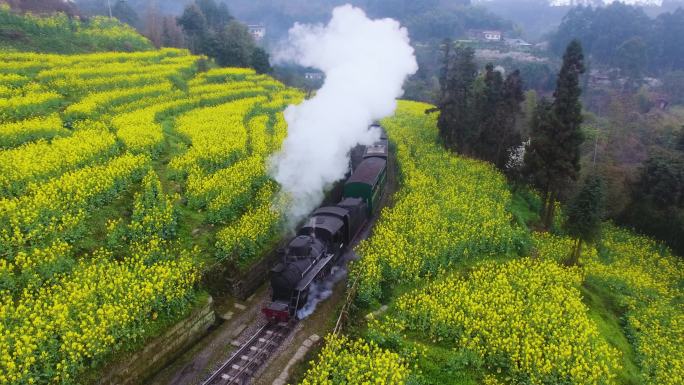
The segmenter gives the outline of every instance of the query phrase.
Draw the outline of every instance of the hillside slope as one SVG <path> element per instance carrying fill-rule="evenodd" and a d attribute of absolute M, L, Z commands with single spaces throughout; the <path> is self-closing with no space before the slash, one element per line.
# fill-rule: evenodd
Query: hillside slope
<path fill-rule="evenodd" d="M 102 17 L 94 17 L 84 20 L 77 18 L 70 18 L 63 14 L 41 17 L 28 14 L 23 15 L 11 11 L 9 6 L 0 2 L 0 50 L 11 51 L 23 51 L 66 54 L 73 53 L 83 53 L 105 51 L 122 51 L 129 52 L 134 51 L 149 50 L 154 48 L 148 39 L 137 33 L 133 28 L 114 19 Z"/>
<path fill-rule="evenodd" d="M 27 53 L 4 53 L 0 67 L 0 384 L 80 383 L 85 372 L 95 370 L 117 354 L 133 348 L 185 314 L 197 296 L 201 275 L 208 265 L 222 263 L 228 276 L 260 259 L 280 237 L 282 217 L 271 205 L 278 187 L 266 174 L 266 158 L 279 147 L 287 131 L 281 111 L 289 104 L 301 100 L 302 94 L 250 69 L 228 68 L 198 72 L 198 58 L 183 50 L 167 49 L 159 51 L 58 55 Z"/>
<path fill-rule="evenodd" d="M 363 242 L 357 251 L 362 258 L 354 264 L 350 277 L 360 312 L 348 333 L 362 339 L 332 335 L 301 383 L 314 384 L 371 383 L 398 384 L 681 384 L 684 380 L 684 353 L 680 348 L 684 334 L 683 288 L 684 264 L 661 244 L 606 223 L 603 239 L 593 248 L 584 251 L 581 267 L 565 267 L 561 262 L 570 254 L 572 240 L 561 235 L 530 232 L 513 218 L 513 199 L 504 177 L 489 164 L 448 154 L 437 142 L 436 116 L 423 113 L 430 105 L 401 101 L 396 115 L 382 122 L 396 146 L 402 186 L 395 199 L 394 207 L 384 210 L 371 238 Z M 386 312 L 366 318 L 360 317 L 384 304 L 390 306 Z"/>

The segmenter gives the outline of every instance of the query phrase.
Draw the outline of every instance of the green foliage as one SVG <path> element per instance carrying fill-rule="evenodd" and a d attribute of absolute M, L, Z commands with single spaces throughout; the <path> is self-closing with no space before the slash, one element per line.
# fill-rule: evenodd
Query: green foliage
<path fill-rule="evenodd" d="M 605 195 L 602 179 L 595 175 L 588 176 L 580 190 L 567 206 L 565 227 L 567 234 L 577 240 L 577 245 L 572 262 L 576 264 L 579 260 L 581 248 L 581 242 L 590 243 L 595 241 L 600 235 Z"/>
<path fill-rule="evenodd" d="M 632 37 L 619 45 L 616 51 L 616 64 L 621 71 L 621 75 L 627 79 L 626 89 L 634 89 L 639 86 L 642 81 L 643 73 L 647 64 L 647 47 L 644 41 L 641 37 Z"/>
<path fill-rule="evenodd" d="M 129 26 L 116 20 L 103 17 L 94 17 L 84 20 L 77 17 L 69 17 L 64 14 L 57 14 L 47 17 L 34 16 L 30 14 L 21 15 L 13 12 L 6 6 L 0 5 L 0 49 L 6 49 L 18 51 L 33 51 L 51 53 L 77 53 L 99 51 L 133 51 L 148 50 L 153 48 L 150 42 Z"/>
<path fill-rule="evenodd" d="M 245 25 L 233 19 L 224 3 L 217 4 L 214 0 L 198 0 L 186 7 L 183 14 L 176 20 L 185 32 L 191 50 L 195 53 L 205 54 L 215 59 L 220 66 L 245 67 L 252 67 L 259 73 L 266 73 L 271 71 L 267 54 L 262 48 L 257 47 L 253 38 Z"/>
<path fill-rule="evenodd" d="M 675 103 L 684 104 L 684 70 L 679 70 L 675 71 L 669 72 L 663 76 L 663 88 L 666 93 L 672 98 L 672 102 Z"/>
<path fill-rule="evenodd" d="M 138 16 L 134 9 L 130 7 L 130 6 L 126 0 L 118 0 L 112 8 L 112 15 L 116 18 L 122 22 L 132 26 L 136 26 L 139 20 Z"/>
<path fill-rule="evenodd" d="M 234 20 L 229 22 L 226 26 L 220 29 L 215 35 L 212 42 L 209 54 L 215 57 L 218 64 L 222 66 L 241 67 L 250 66 L 252 59 L 252 54 L 256 47 L 246 25 Z"/>
<path fill-rule="evenodd" d="M 634 227 L 640 231 L 664 240 L 678 253 L 684 254 L 684 158 L 680 152 L 668 151 L 655 151 L 644 163 L 641 168 L 639 178 L 632 186 L 632 201 L 623 212 L 619 219 L 623 223 Z"/>
<path fill-rule="evenodd" d="M 572 200 L 569 204 L 566 211 L 566 230 L 569 235 L 580 239 L 585 242 L 593 242 L 599 237 L 603 211 L 604 200 L 603 181 L 596 175 L 588 176 L 579 192 Z"/>
<path fill-rule="evenodd" d="M 473 125 L 471 110 L 473 102 L 471 95 L 477 68 L 474 61 L 474 49 L 460 45 L 453 47 L 453 43 L 449 40 L 445 40 L 443 47 L 443 60 L 440 78 L 441 97 L 438 106 L 440 113 L 438 120 L 439 133 L 447 148 L 455 149 L 461 153 L 468 154 L 472 151 L 470 147 L 476 135 Z"/>
<path fill-rule="evenodd" d="M 553 103 L 543 100 L 539 103 L 532 122 L 529 145 L 525 157 L 527 173 L 535 185 L 544 192 L 544 225 L 548 229 L 553 222 L 555 205 L 562 188 L 570 181 L 575 181 L 579 177 L 580 163 L 580 146 L 583 141 L 583 135 L 581 130 L 582 116 L 582 106 L 579 99 L 581 92 L 579 84 L 579 77 L 584 71 L 584 59 L 581 44 L 575 39 L 568 46 L 563 58 L 563 64 L 559 73 Z"/>
<path fill-rule="evenodd" d="M 412 39 L 424 40 L 441 39 L 447 36 L 466 37 L 469 29 L 489 29 L 510 30 L 514 29 L 512 23 L 491 12 L 484 7 L 470 6 L 458 6 L 453 2 L 429 6 L 420 1 L 412 1 L 403 0 L 399 2 L 406 2 L 406 6 L 400 7 L 389 5 L 393 2 L 383 1 L 377 3 L 383 3 L 383 10 L 374 14 L 385 16 L 393 15 L 409 29 Z M 419 7 L 420 9 L 412 10 Z"/>
<path fill-rule="evenodd" d="M 654 19 L 650 19 L 642 8 L 638 6 L 627 5 L 621 2 L 614 2 L 605 7 L 577 7 L 568 12 L 555 35 L 551 39 L 551 49 L 560 54 L 567 43 L 573 39 L 579 39 L 598 65 L 609 67 L 620 67 L 626 76 L 632 77 L 643 69 L 649 68 L 654 73 L 671 70 L 684 69 L 684 49 L 680 43 L 684 38 L 684 10 L 679 8 L 673 12 L 664 12 Z"/>
<path fill-rule="evenodd" d="M 515 70 L 504 79 L 501 72 L 497 71 L 491 63 L 486 66 L 484 74 L 480 77 L 476 77 L 477 68 L 474 62 L 474 49 L 459 45 L 454 48 L 450 40 L 445 40 L 443 47 L 443 61 L 440 76 L 440 84 L 441 92 L 439 104 L 440 115 L 438 121 L 440 136 L 447 147 L 465 155 L 477 157 L 491 162 L 502 170 L 506 164 L 513 147 L 519 145 L 521 141 L 516 121 L 521 111 L 521 103 L 524 99 L 520 72 Z"/>
<path fill-rule="evenodd" d="M 653 154 L 643 165 L 640 178 L 635 193 L 635 200 L 645 200 L 653 202 L 659 208 L 666 208 L 672 206 L 682 207 L 684 204 L 684 160 L 681 155 L 675 153 L 663 151 L 660 151 Z"/>

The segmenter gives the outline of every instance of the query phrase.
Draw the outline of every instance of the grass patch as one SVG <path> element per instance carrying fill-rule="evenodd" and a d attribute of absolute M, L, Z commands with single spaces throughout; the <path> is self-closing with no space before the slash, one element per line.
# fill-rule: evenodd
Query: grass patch
<path fill-rule="evenodd" d="M 529 188 L 520 186 L 516 188 L 512 189 L 512 196 L 510 210 L 516 221 L 519 225 L 527 228 L 534 227 L 534 225 L 541 222 L 539 214 L 541 210 L 541 201 L 537 195 L 531 190 Z"/>
<path fill-rule="evenodd" d="M 467 353 L 453 351 L 452 349 L 428 344 L 420 344 L 424 354 L 419 354 L 415 363 L 418 367 L 418 370 L 414 370 L 408 383 L 426 385 L 476 385 L 481 383 L 481 379 L 482 369 L 477 367 L 478 365 L 473 362 L 474 357 Z"/>
<path fill-rule="evenodd" d="M 614 347 L 620 351 L 622 355 L 621 363 L 622 369 L 617 375 L 616 380 L 618 384 L 629 385 L 639 385 L 643 384 L 640 374 L 640 370 L 636 360 L 635 352 L 624 333 L 623 323 L 622 318 L 624 314 L 624 310 L 615 301 L 614 297 L 608 289 L 594 282 L 590 279 L 587 279 L 581 289 L 584 303 L 589 307 L 589 317 L 594 321 L 598 328 L 600 333 L 610 345 Z"/>

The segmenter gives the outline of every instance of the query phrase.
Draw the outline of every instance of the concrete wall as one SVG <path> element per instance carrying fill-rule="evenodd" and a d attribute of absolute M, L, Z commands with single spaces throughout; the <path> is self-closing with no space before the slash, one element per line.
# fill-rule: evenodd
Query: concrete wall
<path fill-rule="evenodd" d="M 213 301 L 210 295 L 205 301 L 194 309 L 191 314 L 170 328 L 162 335 L 147 343 L 144 348 L 114 363 L 107 366 L 103 371 L 99 380 L 94 383 L 97 385 L 129 385 L 140 384 L 146 379 L 167 365 L 179 355 L 201 338 L 215 321 L 215 314 L 212 307 Z"/>

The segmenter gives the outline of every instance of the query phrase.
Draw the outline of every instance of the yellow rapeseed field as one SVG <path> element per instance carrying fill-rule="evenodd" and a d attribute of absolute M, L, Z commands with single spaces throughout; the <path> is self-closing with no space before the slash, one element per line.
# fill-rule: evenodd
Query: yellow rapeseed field
<path fill-rule="evenodd" d="M 154 322 L 169 322 L 186 313 L 197 295 L 199 278 L 207 260 L 217 259 L 237 268 L 249 265 L 273 247 L 282 229 L 281 213 L 270 206 L 279 186 L 267 177 L 265 162 L 286 136 L 282 111 L 288 104 L 300 101 L 304 95 L 250 69 L 228 68 L 199 71 L 198 61 L 207 60 L 176 48 L 156 51 L 67 55 L 24 53 L 3 53 L 0 74 L 0 384 L 77 384 L 82 373 L 100 367 L 112 353 L 128 349 L 148 337 Z M 215 224 L 215 245 L 194 238 L 194 228 L 186 228 L 188 220 L 196 226 Z"/>

